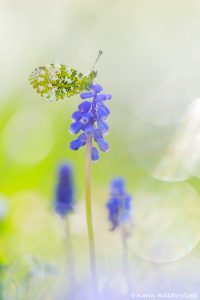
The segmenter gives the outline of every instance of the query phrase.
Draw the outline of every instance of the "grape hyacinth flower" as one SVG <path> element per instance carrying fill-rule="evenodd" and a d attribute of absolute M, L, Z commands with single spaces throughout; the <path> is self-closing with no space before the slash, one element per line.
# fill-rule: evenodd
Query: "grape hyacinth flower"
<path fill-rule="evenodd" d="M 62 217 L 64 217 L 74 210 L 74 193 L 73 178 L 72 169 L 70 165 L 66 164 L 62 164 L 59 169 L 58 176 L 58 183 L 57 185 L 55 198 L 54 205 L 54 211 Z"/>
<path fill-rule="evenodd" d="M 123 257 L 123 264 L 124 276 L 126 280 L 127 289 L 128 293 L 128 300 L 131 296 L 131 283 L 129 265 L 128 251 L 127 240 L 129 233 L 125 227 L 129 223 L 130 225 L 131 215 L 130 217 L 131 211 L 131 206 L 132 198 L 126 191 L 124 179 L 120 177 L 115 177 L 117 178 L 113 179 L 110 185 L 110 197 L 107 206 L 108 211 L 109 215 L 109 221 L 111 222 L 112 226 L 111 230 L 114 231 L 118 226 L 121 233 L 121 238 Z"/>
<path fill-rule="evenodd" d="M 68 274 L 68 287 L 69 293 L 74 290 L 75 281 L 74 258 L 72 242 L 71 238 L 70 221 L 68 217 L 71 212 L 74 211 L 74 189 L 73 174 L 72 167 L 67 163 L 63 163 L 60 167 L 58 173 L 58 183 L 56 188 L 56 192 L 54 204 L 54 209 L 57 214 L 62 218 L 62 223 L 61 223 L 64 228 L 65 236 L 65 241 L 67 254 Z"/>
<path fill-rule="evenodd" d="M 111 222 L 112 226 L 112 231 L 116 229 L 120 224 L 122 224 L 126 223 L 130 221 L 131 203 L 132 197 L 126 192 L 124 179 L 120 177 L 116 177 L 116 178 L 112 180 L 110 187 L 110 196 L 109 200 L 107 204 L 107 207 L 109 215 L 109 221 Z"/>
<path fill-rule="evenodd" d="M 72 118 L 73 122 L 69 130 L 71 134 L 76 134 L 81 132 L 77 139 L 73 140 L 70 145 L 71 150 L 77 150 L 86 144 L 88 139 L 92 139 L 91 159 L 94 161 L 98 161 L 100 156 L 97 148 L 93 144 L 95 141 L 101 151 L 105 152 L 109 151 L 109 144 L 104 140 L 104 136 L 109 132 L 109 127 L 107 124 L 107 120 L 110 112 L 105 103 L 106 100 L 111 100 L 112 96 L 109 94 L 105 94 L 101 93 L 103 89 L 99 84 L 93 83 L 88 91 L 80 94 L 80 98 L 84 100 L 77 108 L 79 109 L 72 114 Z"/>
<path fill-rule="evenodd" d="M 93 221 L 92 214 L 91 191 L 91 161 L 98 161 L 100 156 L 98 149 L 94 145 L 94 141 L 98 146 L 101 151 L 105 152 L 109 151 L 109 145 L 104 139 L 104 135 L 109 132 L 109 128 L 107 124 L 107 120 L 110 112 L 106 105 L 104 104 L 106 100 L 111 100 L 112 96 L 109 94 L 105 94 L 101 93 L 103 89 L 100 85 L 96 83 L 92 83 L 86 91 L 80 94 L 80 98 L 85 101 L 79 104 L 77 112 L 76 110 L 72 115 L 73 122 L 69 130 L 71 134 L 75 134 L 80 133 L 78 137 L 70 143 L 70 148 L 73 150 L 79 150 L 82 146 L 86 146 L 86 182 L 85 197 L 86 213 L 88 236 L 89 243 L 90 261 L 91 276 L 92 290 L 93 299 L 96 299 L 98 294 L 98 284 L 96 266 L 95 241 L 94 236 Z"/>
<path fill-rule="evenodd" d="M 46 66 L 37 67 L 30 75 L 29 80 L 36 92 L 45 99 L 52 101 L 58 101 L 66 99 L 72 96 L 80 94 L 80 98 L 84 100 L 78 107 L 78 110 L 72 114 L 73 123 L 70 127 L 70 133 L 75 134 L 80 133 L 77 139 L 71 142 L 70 147 L 72 150 L 76 150 L 85 145 L 86 147 L 86 161 L 85 176 L 86 180 L 85 197 L 86 214 L 90 259 L 91 285 L 93 299 L 97 299 L 98 291 L 98 284 L 96 268 L 95 247 L 92 212 L 91 189 L 91 160 L 95 161 L 99 160 L 99 150 L 94 146 L 94 142 L 97 143 L 99 149 L 104 152 L 109 151 L 109 145 L 104 139 L 104 135 L 109 132 L 109 128 L 106 122 L 110 112 L 104 103 L 113 97 L 109 94 L 105 94 L 101 93 L 103 89 L 99 84 L 94 83 L 97 73 L 94 69 L 97 62 L 103 53 L 100 49 L 97 58 L 89 74 L 84 74 L 68 66 L 54 63 Z M 74 204 L 73 197 L 73 187 L 69 168 L 66 166 L 60 169 L 58 186 L 56 192 L 56 197 L 54 205 L 54 210 L 64 219 L 73 209 Z M 68 223 L 68 217 L 64 220 Z"/>

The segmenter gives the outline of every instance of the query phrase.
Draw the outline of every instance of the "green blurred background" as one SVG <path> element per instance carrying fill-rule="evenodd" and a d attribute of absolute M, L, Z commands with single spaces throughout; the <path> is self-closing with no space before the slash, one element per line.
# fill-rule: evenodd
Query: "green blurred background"
<path fill-rule="evenodd" d="M 111 132 L 107 138 L 110 144 L 110 152 L 102 155 L 99 163 L 93 164 L 92 188 L 99 264 L 109 262 L 109 250 L 107 246 L 110 242 L 115 249 L 113 257 L 120 258 L 120 243 L 118 234 L 110 234 L 105 205 L 108 195 L 108 185 L 111 178 L 117 175 L 124 176 L 127 181 L 127 188 L 134 197 L 134 208 L 133 213 L 134 233 L 130 241 L 130 250 L 134 266 L 138 264 L 140 271 L 133 274 L 135 281 L 145 277 L 148 287 L 152 277 L 146 270 L 160 270 L 160 263 L 179 262 L 166 267 L 173 269 L 173 276 L 184 279 L 182 270 L 190 268 L 189 277 L 199 280 L 200 268 L 199 258 L 200 216 L 199 182 L 200 172 L 200 40 L 200 2 L 196 0 L 107 0 L 41 0 L 0 0 L 0 35 L 1 39 L 0 56 L 0 176 L 0 263 L 7 268 L 26 253 L 52 261 L 60 261 L 64 255 L 63 236 L 59 222 L 52 212 L 52 205 L 58 165 L 64 161 L 69 161 L 74 166 L 77 204 L 77 214 L 71 217 L 75 247 L 81 270 L 87 251 L 87 246 L 84 213 L 84 187 L 85 149 L 74 153 L 68 149 L 72 137 L 68 131 L 71 115 L 79 103 L 79 98 L 75 97 L 59 103 L 49 103 L 40 98 L 33 90 L 28 81 L 29 73 L 37 66 L 57 62 L 72 66 L 83 72 L 90 71 L 100 48 L 104 53 L 97 66 L 98 73 L 97 82 L 103 85 L 105 91 L 112 94 L 113 98 L 109 105 L 111 112 L 109 123 Z M 192 274 L 194 265 L 198 267 L 198 271 Z M 163 274 L 168 274 L 169 269 L 163 268 Z M 102 274 L 107 273 L 102 266 Z"/>

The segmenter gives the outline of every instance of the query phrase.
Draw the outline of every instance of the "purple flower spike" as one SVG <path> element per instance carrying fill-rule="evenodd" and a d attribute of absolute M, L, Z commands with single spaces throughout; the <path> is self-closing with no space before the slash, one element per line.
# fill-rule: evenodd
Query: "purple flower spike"
<path fill-rule="evenodd" d="M 58 183 L 57 185 L 55 198 L 54 205 L 54 211 L 62 217 L 64 217 L 68 214 L 74 210 L 74 189 L 73 178 L 72 169 L 68 164 L 64 164 L 60 166 L 58 174 Z"/>
<path fill-rule="evenodd" d="M 130 222 L 130 215 L 132 204 L 132 197 L 126 192 L 124 179 L 120 177 L 116 177 L 111 183 L 110 188 L 110 197 L 107 203 L 108 214 L 109 222 L 110 220 L 112 226 L 111 230 L 115 230 L 119 225 L 125 223 Z"/>
<path fill-rule="evenodd" d="M 104 89 L 98 84 L 95 83 L 90 86 L 90 90 L 87 92 L 81 93 L 80 96 L 83 99 L 92 98 L 91 101 L 87 100 L 78 105 L 78 110 L 72 114 L 72 119 L 74 122 L 70 127 L 70 131 L 73 135 L 80 131 L 82 132 L 80 136 L 70 144 L 70 149 L 77 150 L 86 144 L 88 138 L 92 139 L 92 147 L 91 159 L 94 161 L 98 161 L 100 156 L 98 150 L 93 145 L 95 141 L 101 151 L 105 152 L 109 151 L 109 144 L 104 140 L 103 136 L 109 132 L 109 126 L 105 123 L 110 113 L 109 109 L 104 104 L 106 100 L 109 100 L 113 97 L 109 94 L 103 94 L 100 92 Z"/>

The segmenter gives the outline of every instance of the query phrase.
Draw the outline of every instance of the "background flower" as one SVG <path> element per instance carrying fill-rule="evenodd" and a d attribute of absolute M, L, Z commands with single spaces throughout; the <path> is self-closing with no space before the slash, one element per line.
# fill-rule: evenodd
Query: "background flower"
<path fill-rule="evenodd" d="M 55 197 L 54 206 L 55 212 L 59 214 L 62 217 L 66 216 L 66 215 L 74 210 L 74 191 L 73 174 L 71 166 L 68 164 L 62 164 L 59 169 L 58 176 L 58 183 L 56 189 L 56 193 Z"/>
<path fill-rule="evenodd" d="M 111 222 L 112 226 L 111 230 L 115 230 L 120 224 L 123 224 L 130 221 L 131 203 L 132 197 L 126 192 L 124 179 L 120 177 L 116 177 L 118 178 L 113 179 L 110 185 L 110 197 L 108 201 L 107 206 L 109 217 L 109 221 Z"/>

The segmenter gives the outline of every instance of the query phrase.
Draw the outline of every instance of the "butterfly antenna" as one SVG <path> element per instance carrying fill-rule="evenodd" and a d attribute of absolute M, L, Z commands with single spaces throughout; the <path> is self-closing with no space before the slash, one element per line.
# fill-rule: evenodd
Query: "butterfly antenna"
<path fill-rule="evenodd" d="M 103 53 L 103 51 L 101 50 L 99 50 L 98 55 L 92 68 L 92 71 L 94 71 L 94 67 L 95 67 L 98 61 Z"/>

